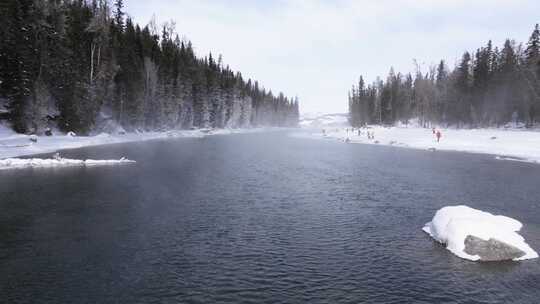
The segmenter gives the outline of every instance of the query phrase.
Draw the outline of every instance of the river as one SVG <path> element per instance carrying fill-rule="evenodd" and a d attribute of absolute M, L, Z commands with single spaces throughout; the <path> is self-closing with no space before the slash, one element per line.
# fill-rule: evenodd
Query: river
<path fill-rule="evenodd" d="M 534 249 L 540 250 L 540 165 L 495 160 L 493 156 L 349 144 L 288 136 L 290 132 L 266 133 L 155 141 L 95 147 L 65 151 L 61 156 L 73 158 L 116 159 L 124 156 L 137 161 L 134 165 L 102 167 L 0 171 L 0 298 L 5 303 L 454 303 L 537 303 L 540 299 L 540 263 L 538 259 L 521 262 L 477 263 L 459 259 L 420 230 L 442 206 L 460 204 L 513 217 L 525 224 L 522 234 Z"/>

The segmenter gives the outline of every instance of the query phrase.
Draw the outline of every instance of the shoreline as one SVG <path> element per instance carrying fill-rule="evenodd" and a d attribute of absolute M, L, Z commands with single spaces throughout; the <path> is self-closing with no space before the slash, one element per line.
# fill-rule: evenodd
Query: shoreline
<path fill-rule="evenodd" d="M 436 152 L 437 151 L 448 151 L 492 155 L 498 160 L 516 161 L 536 164 L 540 164 L 540 132 L 536 131 L 512 129 L 439 129 L 442 133 L 441 142 L 437 141 L 431 129 L 416 127 L 391 127 L 371 126 L 367 128 L 360 128 L 361 135 L 358 135 L 357 129 L 353 132 L 351 127 L 325 128 L 326 134 L 321 133 L 323 129 L 304 129 L 316 131 L 307 136 L 316 139 L 327 139 L 339 141 L 345 143 L 389 146 Z M 368 131 L 374 135 L 373 139 L 367 137 Z"/>
<path fill-rule="evenodd" d="M 208 129 L 186 130 L 175 130 L 160 132 L 128 133 L 120 135 L 113 135 L 105 133 L 93 136 L 71 136 L 66 134 L 49 136 L 43 136 L 33 137 L 38 140 L 35 142 L 31 141 L 32 136 L 28 135 L 18 134 L 0 126 L 0 160 L 5 159 L 31 156 L 50 153 L 54 153 L 59 151 L 89 147 L 136 142 L 184 138 L 202 138 L 210 136 L 240 134 L 255 133 L 269 131 L 279 129 L 275 127 L 240 129 Z"/>

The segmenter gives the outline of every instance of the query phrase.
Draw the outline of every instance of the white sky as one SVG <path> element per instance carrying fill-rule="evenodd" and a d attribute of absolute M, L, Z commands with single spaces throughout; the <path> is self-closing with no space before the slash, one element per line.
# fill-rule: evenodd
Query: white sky
<path fill-rule="evenodd" d="M 385 77 L 392 66 L 398 71 L 409 72 L 414 70 L 413 59 L 424 65 L 424 69 L 444 58 L 451 67 L 465 50 L 473 51 L 491 39 L 499 47 L 507 37 L 526 43 L 535 24 L 540 22 L 540 0 L 530 0 L 336 0 L 332 1 L 312 0 L 232 0 L 125 0 L 126 12 L 140 24 L 145 26 L 155 13 L 159 23 L 172 19 L 176 21 L 178 33 L 193 42 L 198 55 L 203 56 L 211 51 L 213 55 L 223 54 L 224 62 L 236 71 L 241 71 L 244 77 L 255 79 L 275 93 L 282 91 L 288 96 L 297 95 L 300 99 L 302 112 L 347 112 L 347 92 L 361 74 L 370 82 L 378 76 Z"/>

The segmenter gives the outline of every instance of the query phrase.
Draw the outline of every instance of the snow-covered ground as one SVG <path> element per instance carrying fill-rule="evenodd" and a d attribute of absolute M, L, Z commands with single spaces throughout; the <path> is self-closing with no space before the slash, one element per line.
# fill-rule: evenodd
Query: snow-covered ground
<path fill-rule="evenodd" d="M 522 260 L 538 258 L 538 254 L 525 242 L 524 238 L 517 233 L 524 226 L 520 222 L 512 218 L 499 215 L 495 215 L 465 206 L 451 206 L 445 207 L 437 211 L 432 221 L 426 224 L 423 230 L 435 239 L 441 243 L 446 244 L 448 250 L 462 258 L 474 261 L 481 260 L 481 256 L 477 254 L 473 255 L 467 250 L 467 237 L 472 236 L 478 238 L 487 243 L 491 240 L 500 241 L 499 246 L 484 246 L 481 251 L 487 255 L 503 257 L 509 254 L 508 250 L 504 248 L 507 244 L 520 251 L 520 256 L 512 260 Z"/>
<path fill-rule="evenodd" d="M 321 129 L 313 129 L 311 137 L 333 139 L 345 142 L 355 143 L 388 145 L 435 151 L 440 150 L 491 154 L 496 155 L 498 159 L 540 163 L 540 132 L 536 130 L 512 129 L 438 129 L 443 134 L 439 143 L 431 129 L 416 127 L 389 127 L 374 126 L 367 128 L 362 128 L 358 134 L 358 129 L 346 128 L 325 128 L 325 135 Z M 368 138 L 368 131 L 372 134 L 372 138 Z"/>
<path fill-rule="evenodd" d="M 192 130 L 184 130 L 161 132 L 129 133 L 112 135 L 103 133 L 95 136 L 72 136 L 68 134 L 60 134 L 56 133 L 52 136 L 29 136 L 16 133 L 4 125 L 0 125 L 0 159 L 10 158 L 22 156 L 26 156 L 46 153 L 50 153 L 65 149 L 71 149 L 92 146 L 120 143 L 172 138 L 189 137 L 195 137 L 197 138 L 214 135 L 220 135 L 242 133 L 260 132 L 270 130 L 265 128 L 243 129 Z"/>

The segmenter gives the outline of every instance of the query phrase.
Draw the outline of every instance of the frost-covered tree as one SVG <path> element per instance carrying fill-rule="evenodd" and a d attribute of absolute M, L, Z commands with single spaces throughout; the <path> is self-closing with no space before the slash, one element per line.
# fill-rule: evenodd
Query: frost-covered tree
<path fill-rule="evenodd" d="M 494 47 L 491 41 L 472 54 L 466 51 L 454 69 L 448 69 L 443 60 L 436 66 L 429 67 L 427 73 L 418 68 L 415 76 L 403 76 L 391 70 L 385 82 L 377 80 L 363 90 L 361 84 L 355 84 L 349 93 L 349 114 L 351 123 L 355 126 L 362 126 L 365 122 L 393 124 L 399 121 L 407 122 L 412 118 L 417 118 L 422 125 L 442 124 L 466 127 L 485 126 L 498 126 L 508 123 L 514 117 L 530 126 L 538 120 L 538 108 L 540 108 L 540 31 L 538 25 L 536 25 L 525 48 L 511 40 L 506 40 L 502 48 Z"/>
<path fill-rule="evenodd" d="M 123 0 L 113 0 L 111 8 L 107 0 L 50 0 L 4 0 L 0 5 L 0 106 L 7 104 L 9 113 L 0 117 L 9 119 L 16 131 L 26 133 L 40 133 L 47 127 L 56 126 L 65 131 L 84 133 L 107 131 L 122 128 L 129 130 L 159 130 L 181 128 L 199 128 L 246 127 L 262 125 L 295 126 L 298 121 L 297 103 L 281 94 L 274 96 L 258 86 L 257 82 L 242 79 L 241 74 L 235 73 L 225 66 L 221 55 L 215 60 L 212 54 L 202 58 L 196 56 L 190 41 L 180 39 L 173 21 L 165 23 L 159 32 L 155 19 L 147 26 L 141 27 L 125 16 Z"/>

